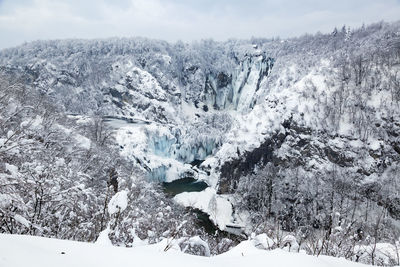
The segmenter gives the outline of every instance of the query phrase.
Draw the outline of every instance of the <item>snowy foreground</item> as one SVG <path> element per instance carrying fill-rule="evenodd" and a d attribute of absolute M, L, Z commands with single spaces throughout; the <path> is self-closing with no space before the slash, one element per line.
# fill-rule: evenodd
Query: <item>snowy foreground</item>
<path fill-rule="evenodd" d="M 308 267 L 339 266 L 337 267 L 366 266 L 361 264 L 348 261 L 338 258 L 324 256 L 316 257 L 300 253 L 292 253 L 281 250 L 266 251 L 255 248 L 251 243 L 247 241 L 243 242 L 238 246 L 226 253 L 211 258 L 188 255 L 173 249 L 164 252 L 167 241 L 154 245 L 149 245 L 131 248 L 114 247 L 110 245 L 103 245 L 30 236 L 0 234 L 0 266 L 3 267 L 34 267 L 38 266 L 43 267 L 50 266 L 66 267 L 93 266 L 99 267 L 106 266 L 158 266 L 169 267 L 188 266 L 192 267 L 199 266 L 223 266 L 227 267 L 242 266 L 258 266 L 261 264 L 265 266 L 285 266 Z"/>

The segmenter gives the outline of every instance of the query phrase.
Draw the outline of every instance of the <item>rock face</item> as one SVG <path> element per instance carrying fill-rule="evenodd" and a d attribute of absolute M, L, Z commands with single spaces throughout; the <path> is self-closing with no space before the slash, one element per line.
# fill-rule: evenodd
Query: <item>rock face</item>
<path fill-rule="evenodd" d="M 257 165 L 264 165 L 270 162 L 275 164 L 279 164 L 279 159 L 275 156 L 275 151 L 279 149 L 283 142 L 286 136 L 285 134 L 277 134 L 266 140 L 258 147 L 251 151 L 247 151 L 242 154 L 236 159 L 226 162 L 221 166 L 220 171 L 221 175 L 219 181 L 219 193 L 223 194 L 230 193 L 234 193 L 238 182 L 240 177 L 247 175 L 253 172 Z"/>

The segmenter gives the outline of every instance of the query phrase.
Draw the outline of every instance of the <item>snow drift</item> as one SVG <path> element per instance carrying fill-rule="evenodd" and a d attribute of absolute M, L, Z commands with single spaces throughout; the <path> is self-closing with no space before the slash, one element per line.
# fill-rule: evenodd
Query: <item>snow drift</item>
<path fill-rule="evenodd" d="M 185 254 L 172 248 L 164 252 L 168 240 L 154 245 L 149 245 L 131 248 L 125 248 L 70 241 L 18 235 L 9 235 L 1 234 L 0 239 L 0 266 L 9 267 L 71 267 L 83 267 L 94 266 L 99 267 L 118 266 L 158 266 L 171 267 L 190 266 L 194 267 L 217 266 L 224 266 L 237 267 L 266 265 L 276 267 L 353 267 L 364 265 L 337 258 L 324 256 L 316 257 L 300 253 L 292 253 L 277 249 L 272 251 L 261 250 L 254 247 L 252 243 L 248 241 L 243 242 L 232 250 L 218 256 L 210 257 L 202 257 Z"/>

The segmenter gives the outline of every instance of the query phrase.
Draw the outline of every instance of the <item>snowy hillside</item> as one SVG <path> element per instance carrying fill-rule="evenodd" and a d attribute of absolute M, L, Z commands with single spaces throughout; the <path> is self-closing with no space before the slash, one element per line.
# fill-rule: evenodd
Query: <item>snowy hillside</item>
<path fill-rule="evenodd" d="M 20 233 L 94 242 L 105 228 L 114 245 L 133 246 L 136 242 L 157 243 L 170 237 L 185 238 L 179 245 L 183 251 L 192 236 L 201 236 L 208 244 L 212 255 L 223 253 L 252 235 L 266 234 L 275 241 L 273 248 L 286 247 L 285 237 L 290 236 L 300 249 L 314 255 L 328 255 L 375 264 L 399 264 L 395 255 L 385 262 L 378 261 L 379 243 L 399 244 L 400 231 L 400 23 L 381 23 L 357 29 L 334 29 L 331 34 L 308 35 L 284 40 L 276 39 L 231 40 L 224 42 L 206 40 L 190 43 L 173 43 L 139 38 L 125 39 L 39 41 L 0 51 L 1 89 L 0 134 L 0 231 L 7 233 Z M 201 246 L 184 251 L 198 255 L 207 255 Z"/>
<path fill-rule="evenodd" d="M 28 236 L 6 235 L 2 234 L 0 237 L 0 248 L 2 252 L 0 259 L 0 266 L 19 267 L 24 267 L 28 266 L 33 267 L 73 266 L 78 267 L 96 266 L 100 267 L 105 266 L 163 266 L 167 267 L 192 266 L 230 266 L 234 267 L 251 266 L 257 266 L 261 264 L 268 264 L 268 266 L 293 267 L 322 267 L 326 266 L 335 267 L 347 267 L 366 266 L 364 265 L 332 257 L 322 256 L 318 258 L 301 253 L 292 253 L 281 250 L 268 251 L 257 249 L 251 242 L 245 241 L 233 250 L 215 257 L 208 258 L 184 254 L 173 247 L 165 252 L 166 242 L 157 244 L 130 248 L 123 248 L 115 247 L 99 244 L 91 244 L 71 241 L 67 241 Z"/>

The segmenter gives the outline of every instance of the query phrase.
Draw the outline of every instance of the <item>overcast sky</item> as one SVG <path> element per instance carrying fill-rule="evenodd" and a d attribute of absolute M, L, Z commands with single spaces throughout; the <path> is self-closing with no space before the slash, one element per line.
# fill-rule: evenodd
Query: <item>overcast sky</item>
<path fill-rule="evenodd" d="M 384 20 L 389 22 L 400 19 L 400 0 L 241 0 L 87 0 L 0 0 L 0 48 L 14 46 L 24 42 L 40 39 L 119 37 L 141 36 L 171 41 L 182 40 L 187 41 L 208 38 L 223 40 L 230 38 L 271 37 L 287 37 L 316 32 L 330 32 L 335 26 L 340 27 L 345 24 L 351 27 L 356 27 L 373 22 Z"/>

